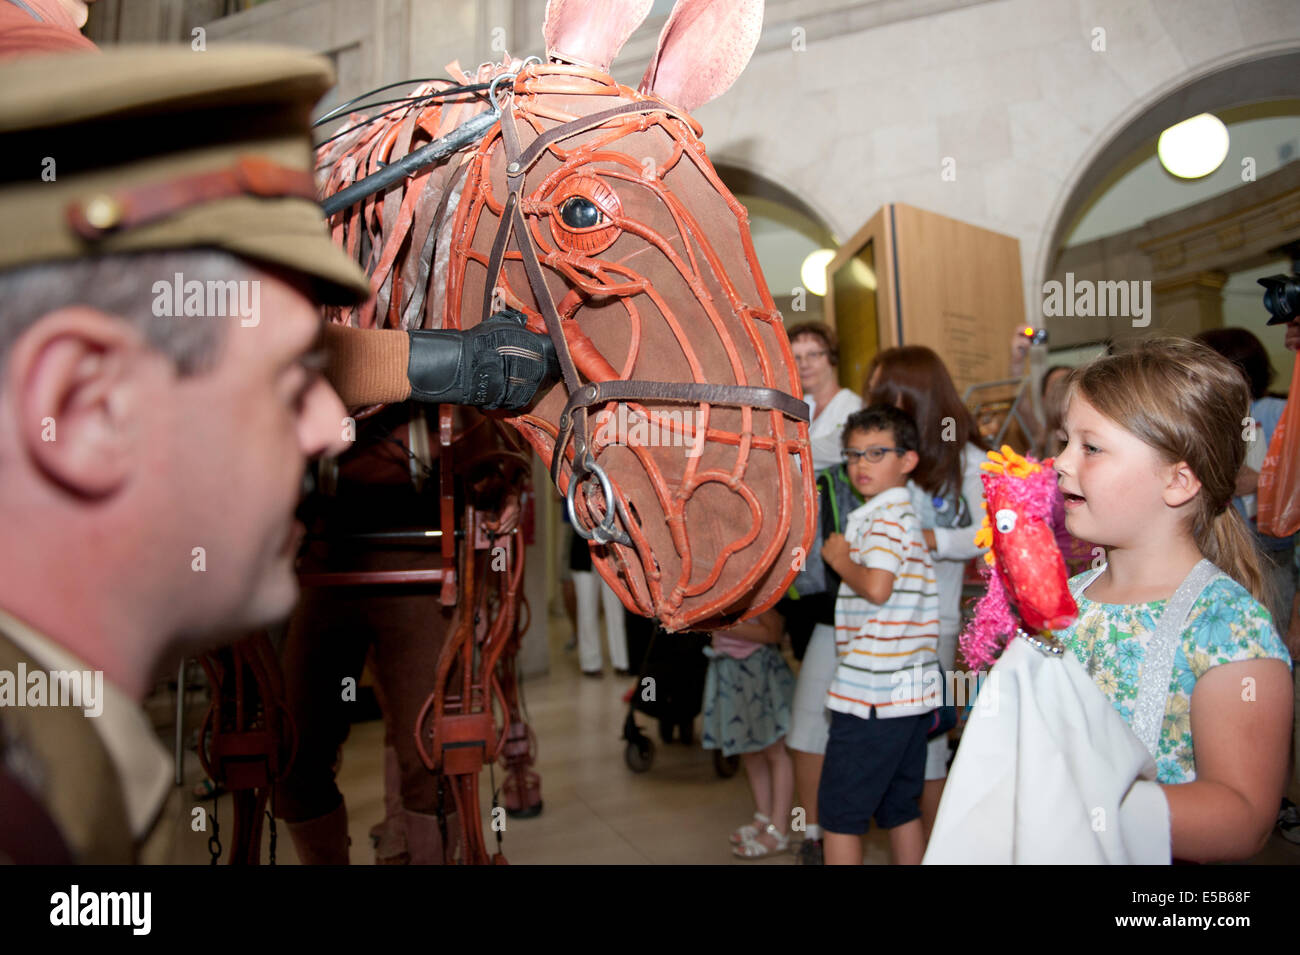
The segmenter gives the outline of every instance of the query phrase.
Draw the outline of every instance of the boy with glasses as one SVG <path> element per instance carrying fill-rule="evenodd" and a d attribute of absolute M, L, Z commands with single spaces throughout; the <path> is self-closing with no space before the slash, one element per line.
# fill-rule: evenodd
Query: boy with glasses
<path fill-rule="evenodd" d="M 905 484 L 919 462 L 917 428 L 910 417 L 897 408 L 877 405 L 850 415 L 843 434 L 848 476 L 866 503 L 849 515 L 844 534 L 830 535 L 821 555 L 842 580 L 835 607 L 838 663 L 827 700 L 832 719 L 818 798 L 826 864 L 861 864 L 862 840 L 872 817 L 890 834 L 891 855 L 895 864 L 920 864 L 924 846 L 918 801 L 923 787 L 930 714 L 939 703 L 938 595 L 935 571 Z"/>

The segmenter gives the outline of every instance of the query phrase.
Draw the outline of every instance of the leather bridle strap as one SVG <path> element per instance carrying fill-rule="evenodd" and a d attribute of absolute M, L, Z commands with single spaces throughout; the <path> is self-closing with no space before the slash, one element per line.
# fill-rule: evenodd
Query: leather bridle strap
<path fill-rule="evenodd" d="M 592 382 L 582 387 L 570 397 L 566 410 L 580 406 L 589 406 L 611 401 L 627 401 L 656 400 L 723 405 L 744 405 L 775 410 L 796 420 L 809 421 L 808 407 L 805 402 L 777 389 L 753 386 L 719 385 L 702 383 L 664 382 L 642 379 Z"/>
<path fill-rule="evenodd" d="M 575 445 L 573 470 L 586 474 L 595 469 L 587 444 L 587 408 L 606 401 L 651 400 L 770 408 L 799 421 L 809 421 L 808 405 L 791 395 L 772 388 L 692 382 L 668 382 L 637 380 L 615 380 L 582 384 L 561 325 L 561 321 L 532 242 L 522 208 L 525 174 L 553 142 L 599 126 L 621 115 L 659 111 L 682 118 L 664 103 L 646 101 L 626 104 L 563 123 L 539 135 L 526 150 L 521 151 L 512 106 L 502 110 L 501 126 L 507 169 L 508 194 L 491 252 L 484 294 L 484 318 L 490 314 L 492 291 L 497 282 L 511 232 L 515 232 L 529 284 L 556 350 L 569 399 L 564 410 L 552 455 L 551 476 L 556 488 L 570 437 Z"/>
<path fill-rule="evenodd" d="M 572 392 L 560 417 L 556 448 L 565 448 L 573 431 L 577 411 L 612 401 L 663 401 L 731 406 L 747 406 L 774 410 L 797 420 L 808 421 L 808 407 L 805 402 L 777 389 L 749 386 L 727 386 L 702 383 L 664 382 L 640 379 L 591 382 Z"/>
<path fill-rule="evenodd" d="M 590 114 L 553 127 L 540 134 L 517 159 L 520 173 L 526 173 L 552 143 L 584 131 L 596 128 L 613 118 L 634 113 L 663 112 L 689 125 L 689 119 L 666 104 L 645 101 L 626 104 Z"/>
<path fill-rule="evenodd" d="M 599 126 L 611 119 L 625 114 L 663 111 L 685 122 L 684 118 L 669 106 L 649 103 L 629 103 L 563 123 L 539 135 L 522 154 L 512 114 L 504 108 L 501 115 L 502 136 L 508 164 L 507 177 L 509 191 L 498 230 L 489 257 L 487 287 L 489 293 L 497 279 L 513 224 L 511 212 L 522 196 L 523 177 L 550 144 L 559 140 Z M 485 294 L 480 321 L 486 321 L 491 314 L 492 296 Z"/>

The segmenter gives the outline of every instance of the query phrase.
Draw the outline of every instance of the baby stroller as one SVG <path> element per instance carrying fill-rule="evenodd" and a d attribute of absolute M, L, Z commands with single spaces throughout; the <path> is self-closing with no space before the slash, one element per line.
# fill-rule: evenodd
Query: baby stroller
<path fill-rule="evenodd" d="M 703 652 L 710 640 L 708 632 L 682 632 L 670 634 L 650 619 L 628 614 L 626 630 L 630 660 L 640 660 L 638 676 L 624 724 L 623 738 L 627 743 L 624 754 L 626 764 L 633 772 L 642 773 L 650 769 L 654 756 L 654 743 L 636 724 L 635 713 L 639 711 L 658 721 L 660 740 L 666 744 L 673 743 L 675 734 L 683 744 L 690 745 L 694 742 L 694 720 L 701 710 L 708 661 Z M 715 771 L 724 778 L 734 775 L 740 766 L 738 757 L 727 758 L 715 751 L 714 758 Z"/>

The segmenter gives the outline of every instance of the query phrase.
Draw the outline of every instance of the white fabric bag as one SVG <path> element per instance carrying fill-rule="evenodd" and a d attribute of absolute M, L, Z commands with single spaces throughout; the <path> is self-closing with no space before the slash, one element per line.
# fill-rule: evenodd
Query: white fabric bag
<path fill-rule="evenodd" d="M 1168 864 L 1171 858 L 1167 801 L 1155 781 L 1156 767 L 1149 753 L 1073 656 L 1048 657 L 1016 637 L 991 670 L 966 726 L 946 786 L 923 864 Z"/>
<path fill-rule="evenodd" d="M 943 796 L 923 864 L 1168 864 L 1172 861 L 1168 804 L 1157 781 L 1154 759 L 1177 645 L 1194 600 L 1221 572 L 1204 560 L 1188 576 L 1168 604 L 1145 650 L 1142 680 L 1131 729 L 1069 650 L 1054 656 L 1018 637 L 1013 639 L 987 676 L 964 732 Z M 1100 570 L 1079 582 L 1077 596 L 1095 579 Z"/>

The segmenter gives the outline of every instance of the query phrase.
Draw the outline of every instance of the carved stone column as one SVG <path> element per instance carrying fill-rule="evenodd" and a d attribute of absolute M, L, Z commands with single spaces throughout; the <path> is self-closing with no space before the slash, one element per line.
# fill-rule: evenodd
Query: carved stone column
<path fill-rule="evenodd" d="M 1149 334 L 1194 335 L 1201 331 L 1222 326 L 1222 289 L 1229 274 L 1255 266 L 1276 256 L 1278 248 L 1296 240 L 1300 222 L 1300 163 L 1290 163 L 1262 178 L 1196 204 L 1149 220 L 1134 233 L 1137 248 L 1150 258 L 1154 312 Z"/>
<path fill-rule="evenodd" d="M 1153 314 L 1150 332 L 1157 335 L 1172 335 L 1191 338 L 1203 330 L 1221 327 L 1223 323 L 1222 290 L 1229 277 L 1227 273 L 1219 270 L 1208 270 L 1170 280 L 1158 281 L 1153 284 Z"/>

